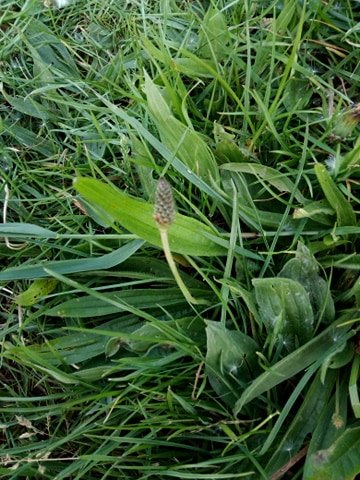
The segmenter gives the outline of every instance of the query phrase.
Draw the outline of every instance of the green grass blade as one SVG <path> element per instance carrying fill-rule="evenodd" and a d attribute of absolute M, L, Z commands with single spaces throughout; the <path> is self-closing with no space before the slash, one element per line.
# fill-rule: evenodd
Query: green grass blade
<path fill-rule="evenodd" d="M 247 173 L 252 174 L 260 178 L 276 188 L 281 192 L 285 192 L 294 193 L 294 198 L 300 203 L 304 203 L 306 200 L 294 183 L 286 176 L 275 169 L 267 166 L 254 163 L 229 163 L 221 165 L 221 169 L 236 172 Z"/>
<path fill-rule="evenodd" d="M 15 223 L 6 223 L 0 224 L 0 235 L 12 238 L 36 237 L 47 238 L 57 238 L 57 233 L 50 230 L 36 225 L 24 223 Z"/>
<path fill-rule="evenodd" d="M 356 226 L 356 216 L 349 202 L 344 197 L 332 179 L 324 164 L 317 163 L 314 168 L 318 180 L 326 198 L 333 209 L 335 210 L 337 218 L 338 226 Z"/>
<path fill-rule="evenodd" d="M 61 274 L 67 274 L 99 270 L 105 270 L 120 264 L 132 256 L 145 242 L 141 240 L 135 240 L 121 247 L 113 252 L 101 256 L 70 260 L 50 261 L 35 265 L 25 265 L 6 269 L 0 273 L 0 281 L 5 280 L 32 279 L 50 277 L 49 273 L 45 271 L 45 267 Z"/>
<path fill-rule="evenodd" d="M 72 318 L 73 317 L 82 318 L 97 317 L 128 310 L 128 306 L 135 307 L 139 309 L 147 309 L 154 308 L 160 305 L 166 307 L 179 304 L 183 306 L 186 302 L 182 296 L 178 294 L 178 288 L 158 289 L 149 289 L 143 289 L 123 290 L 107 293 L 102 293 L 101 298 L 92 297 L 88 295 L 68 300 L 48 310 L 49 315 Z M 194 294 L 206 296 L 207 292 L 203 290 L 193 289 Z M 127 305 L 122 307 L 121 305 Z"/>

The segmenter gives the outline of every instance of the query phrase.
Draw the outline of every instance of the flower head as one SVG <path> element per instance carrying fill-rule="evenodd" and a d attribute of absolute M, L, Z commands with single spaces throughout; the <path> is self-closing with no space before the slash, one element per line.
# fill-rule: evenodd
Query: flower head
<path fill-rule="evenodd" d="M 174 200 L 172 191 L 171 186 L 164 177 L 160 177 L 157 184 L 156 194 L 155 201 L 155 209 L 154 218 L 158 225 L 164 227 L 171 225 L 175 217 L 176 212 Z"/>

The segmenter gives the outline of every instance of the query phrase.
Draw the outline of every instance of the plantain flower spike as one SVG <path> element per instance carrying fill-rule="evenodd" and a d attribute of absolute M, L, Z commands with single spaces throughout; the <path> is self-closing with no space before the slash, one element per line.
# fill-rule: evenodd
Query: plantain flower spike
<path fill-rule="evenodd" d="M 170 226 L 174 220 L 176 212 L 174 199 L 171 186 L 167 180 L 163 176 L 158 180 L 155 199 L 155 209 L 154 218 L 159 227 L 166 228 Z"/>
<path fill-rule="evenodd" d="M 171 187 L 164 177 L 159 178 L 157 185 L 155 200 L 155 207 L 154 218 L 158 228 L 162 245 L 167 262 L 180 290 L 189 304 L 208 304 L 208 300 L 198 299 L 193 297 L 185 284 L 179 273 L 170 248 L 168 233 L 168 228 L 174 220 L 176 212 L 174 199 Z"/>

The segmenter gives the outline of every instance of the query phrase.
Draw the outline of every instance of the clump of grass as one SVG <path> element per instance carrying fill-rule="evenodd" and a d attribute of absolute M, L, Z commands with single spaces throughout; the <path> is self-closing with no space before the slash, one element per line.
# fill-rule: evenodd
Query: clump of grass
<path fill-rule="evenodd" d="M 358 9 L 345 2 L 222 2 L 132 2 L 75 0 L 59 9 L 47 3 L 4 0 L 0 20 L 1 99 L 0 194 L 3 201 L 0 250 L 1 384 L 1 477 L 65 479 L 167 478 L 355 478 L 359 471 L 358 321 L 359 315 L 358 137 L 357 108 L 359 55 L 356 24 L 360 21 Z M 177 228 L 183 240 L 196 233 L 203 245 L 192 255 L 168 239 Z M 82 183 L 88 194 L 79 195 L 73 185 L 73 178 L 95 177 Z M 166 171 L 177 194 L 177 216 L 170 185 L 161 175 Z M 154 221 L 149 203 L 158 185 Z"/>

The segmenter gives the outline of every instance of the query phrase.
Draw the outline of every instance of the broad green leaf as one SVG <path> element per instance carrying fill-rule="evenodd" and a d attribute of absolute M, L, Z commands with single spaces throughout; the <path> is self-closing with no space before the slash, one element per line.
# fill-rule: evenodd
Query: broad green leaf
<path fill-rule="evenodd" d="M 51 279 L 38 279 L 34 281 L 28 289 L 20 294 L 15 298 L 15 302 L 20 306 L 24 307 L 33 305 L 39 302 L 43 298 L 52 292 L 55 288 L 58 282 L 57 280 L 49 278 Z"/>
<path fill-rule="evenodd" d="M 35 348 L 42 357 L 50 359 L 56 360 L 58 364 L 64 364 L 68 365 L 80 363 L 100 355 L 106 355 L 106 348 L 109 338 L 115 341 L 121 342 L 121 338 L 117 335 L 121 332 L 125 335 L 130 334 L 141 326 L 143 322 L 136 316 L 131 315 L 122 315 L 112 320 L 90 330 L 85 329 L 74 332 L 66 332 L 66 335 L 55 338 L 39 345 L 33 345 L 28 348 Z M 102 330 L 109 332 L 107 336 L 103 335 Z M 54 349 L 58 353 L 57 357 L 54 359 Z"/>
<path fill-rule="evenodd" d="M 228 163 L 221 166 L 221 169 L 236 172 L 252 174 L 274 187 L 281 192 L 285 192 L 294 193 L 294 198 L 300 203 L 304 203 L 306 200 L 295 185 L 286 175 L 282 174 L 276 169 L 259 164 L 253 163 L 245 163 Z"/>
<path fill-rule="evenodd" d="M 243 389 L 258 369 L 256 351 L 259 349 L 257 343 L 250 337 L 238 331 L 228 330 L 222 323 L 213 321 L 206 321 L 207 346 L 206 361 L 206 370 L 210 383 L 215 391 L 221 398 L 221 400 L 232 406 L 238 397 L 238 392 Z"/>
<path fill-rule="evenodd" d="M 175 67 L 178 71 L 192 78 L 213 78 L 216 71 L 216 66 L 213 61 L 208 60 L 204 60 L 200 59 L 194 55 L 192 55 L 191 58 L 182 57 L 173 59 Z"/>
<path fill-rule="evenodd" d="M 278 230 L 280 225 L 283 225 L 283 230 L 289 232 L 298 228 L 299 222 L 294 220 L 288 212 L 285 220 L 284 213 L 280 213 L 269 210 L 260 209 L 257 203 L 254 202 L 254 197 L 259 189 L 255 187 L 249 189 L 249 181 L 240 171 L 232 173 L 231 169 L 223 169 L 221 166 L 221 170 L 222 188 L 231 199 L 233 195 L 233 189 L 232 184 L 235 183 L 238 194 L 238 209 L 240 218 L 248 225 L 257 231 L 263 232 L 263 228 L 269 227 Z M 230 166 L 233 164 L 227 164 Z"/>
<path fill-rule="evenodd" d="M 216 149 L 215 147 L 214 153 L 216 157 L 221 164 L 229 163 L 248 162 L 251 158 L 256 162 L 256 157 L 250 150 L 243 147 L 238 146 L 235 140 L 235 135 L 228 133 L 222 125 L 214 121 L 214 127 L 213 131 L 216 144 Z"/>
<path fill-rule="evenodd" d="M 143 289 L 123 290 L 112 292 L 102 293 L 102 299 L 90 295 L 86 295 L 68 300 L 48 310 L 48 314 L 53 316 L 82 318 L 102 316 L 119 312 L 127 310 L 122 310 L 120 305 L 117 306 L 110 303 L 112 301 L 127 304 L 137 308 L 146 309 L 154 308 L 160 305 L 163 307 L 176 304 L 182 305 L 187 303 L 179 293 L 178 288 L 168 288 L 166 289 Z M 191 289 L 195 296 L 207 296 L 208 291 L 201 289 Z"/>
<path fill-rule="evenodd" d="M 167 392 L 167 400 L 168 404 L 173 405 L 174 401 L 181 406 L 184 411 L 188 414 L 194 416 L 192 417 L 197 417 L 197 412 L 193 405 L 182 396 L 174 393 L 171 389 L 170 385 Z"/>
<path fill-rule="evenodd" d="M 56 366 L 78 364 L 101 355 L 111 356 L 107 353 L 114 352 L 112 343 L 117 344 L 118 350 L 131 349 L 142 351 L 142 348 L 146 343 L 147 347 L 156 341 L 153 329 L 151 333 L 151 337 L 142 335 L 141 327 L 145 324 L 135 315 L 120 315 L 115 318 L 94 328 L 88 329 L 76 329 L 76 333 L 71 329 L 62 336 L 52 339 L 40 344 L 33 344 L 27 348 L 34 351 L 43 359 Z M 158 311 L 156 320 L 166 326 L 168 322 L 172 325 L 180 326 L 184 330 L 188 330 L 187 334 L 191 331 L 191 340 L 203 345 L 205 341 L 205 327 L 201 319 L 195 320 L 191 317 L 184 319 L 180 316 L 184 313 L 189 314 L 189 310 L 183 309 L 177 304 L 173 306 L 167 306 L 166 313 Z M 168 320 L 169 316 L 177 320 Z M 157 329 L 158 334 L 164 335 Z M 132 334 L 136 331 L 136 336 Z M 56 356 L 53 355 L 56 350 Z"/>
<path fill-rule="evenodd" d="M 120 376 L 123 377 L 124 371 L 125 369 L 132 370 L 137 368 L 142 369 L 152 369 L 157 372 L 163 367 L 165 367 L 170 364 L 174 364 L 176 366 L 182 357 L 184 357 L 184 353 L 180 351 L 173 351 L 165 355 L 152 357 L 146 356 L 137 357 L 131 356 L 121 358 L 121 362 L 111 362 L 101 363 L 89 368 L 83 368 L 76 371 L 71 375 L 79 381 L 88 382 L 93 382 L 98 380 L 102 380 L 111 374 L 113 378 L 115 372 L 120 372 Z"/>
<path fill-rule="evenodd" d="M 135 240 L 108 254 L 96 257 L 85 258 L 69 260 L 43 262 L 39 264 L 31 265 L 25 265 L 9 268 L 0 273 L 0 280 L 8 280 L 29 279 L 49 277 L 50 275 L 44 268 L 48 268 L 57 273 L 66 274 L 90 271 L 99 270 L 105 270 L 113 267 L 125 261 L 145 243 L 141 240 Z M 31 229 L 30 232 L 36 232 L 40 235 L 42 230 Z M 45 231 L 45 234 L 49 235 L 49 231 Z"/>
<path fill-rule="evenodd" d="M 279 7 L 279 15 L 274 17 L 271 23 L 271 27 L 268 32 L 267 36 L 263 39 L 264 48 L 260 48 L 256 49 L 256 54 L 255 61 L 251 67 L 260 76 L 268 66 L 272 54 L 270 50 L 272 47 L 265 48 L 265 45 L 273 45 L 275 36 L 279 34 L 281 38 L 289 27 L 289 24 L 297 13 L 298 1 L 296 0 L 290 0 L 283 4 L 277 4 Z M 298 51 L 298 45 L 301 39 L 301 33 L 303 26 L 304 18 L 302 14 L 297 23 L 297 35 L 292 40 L 296 55 Z M 284 56 L 283 62 L 290 66 L 293 64 L 292 57 L 294 52 L 292 52 L 290 58 Z M 284 90 L 288 83 L 288 76 L 284 77 L 283 88 Z M 282 95 L 282 101 L 284 101 L 284 95 Z"/>
<path fill-rule="evenodd" d="M 131 197 L 112 186 L 103 183 L 97 180 L 90 178 L 84 178 L 80 177 L 75 180 L 74 185 L 76 189 L 85 199 L 103 210 L 126 229 L 160 248 L 162 246 L 158 229 L 153 218 L 154 210 L 154 206 L 146 202 Z M 195 219 L 182 215 L 178 213 L 169 229 L 169 241 L 172 252 L 183 254 L 202 256 L 210 256 L 226 254 L 226 250 L 208 238 L 205 234 L 216 235 L 216 231 Z"/>
<path fill-rule="evenodd" d="M 319 274 L 319 265 L 307 247 L 299 241 L 297 248 L 296 257 L 288 261 L 278 275 L 278 277 L 286 277 L 298 282 L 304 287 L 309 296 L 315 319 L 323 317 L 329 322 L 333 321 L 335 314 L 335 309 L 333 300 L 330 293 L 328 284 Z"/>
<path fill-rule="evenodd" d="M 297 4 L 298 4 L 297 0 L 290 0 L 286 2 L 286 5 L 279 5 L 280 12 L 275 20 L 275 24 L 273 27 L 277 34 L 282 35 L 286 30 L 296 14 Z M 272 32 L 270 32 L 267 38 L 271 39 Z"/>
<path fill-rule="evenodd" d="M 304 480 L 354 480 L 360 472 L 360 426 L 353 428 L 348 428 L 329 448 L 317 451 L 310 456 L 305 465 Z"/>
<path fill-rule="evenodd" d="M 210 6 L 206 13 L 204 18 L 201 24 L 201 28 L 199 36 L 199 56 L 212 59 L 220 61 L 228 55 L 228 49 L 227 47 L 231 39 L 226 22 L 226 19 L 223 13 L 214 7 Z"/>
<path fill-rule="evenodd" d="M 348 342 L 340 345 L 338 349 L 330 353 L 324 360 L 321 366 L 321 381 L 324 382 L 329 368 L 338 369 L 344 366 L 349 363 L 352 359 L 354 355 L 354 348 L 352 343 Z"/>
<path fill-rule="evenodd" d="M 284 105 L 286 109 L 290 112 L 297 110 L 299 116 L 305 120 L 309 118 L 309 113 L 303 113 L 300 111 L 305 110 L 313 93 L 311 86 L 311 82 L 306 78 L 298 78 L 294 76 L 293 78 L 290 78 L 284 92 Z M 312 120 L 315 113 L 317 112 L 315 110 L 312 114 Z M 320 116 L 320 112 L 318 115 Z"/>
<path fill-rule="evenodd" d="M 297 346 L 304 343 L 312 337 L 314 317 L 308 293 L 300 283 L 291 279 L 274 277 L 276 278 L 267 278 L 253 279 L 253 283 L 260 316 L 266 328 L 271 339 L 271 344 L 279 343 L 283 343 L 285 347 L 292 350 Z"/>
<path fill-rule="evenodd" d="M 105 353 L 106 357 L 112 357 L 117 354 L 120 349 L 122 344 L 122 340 L 116 337 L 114 338 L 115 337 L 111 338 L 106 342 L 105 349 Z"/>
<path fill-rule="evenodd" d="M 45 342 L 40 344 L 33 344 L 29 346 L 29 350 L 33 350 L 44 362 L 45 360 L 58 367 L 66 365 L 78 364 L 98 356 L 105 354 L 105 346 L 108 339 L 105 336 L 96 334 L 96 329 L 92 329 L 92 333 L 87 333 L 77 332 L 74 334 L 70 332 L 63 336 Z M 117 319 L 117 327 L 112 327 L 115 329 L 123 328 L 122 323 L 122 319 Z M 53 355 L 56 350 L 56 356 Z"/>
<path fill-rule="evenodd" d="M 42 120 L 48 120 L 53 117 L 45 107 L 31 97 L 25 98 L 18 97 L 14 97 L 9 95 L 3 90 L 0 91 L 9 104 L 11 105 L 13 109 L 26 115 L 31 117 L 38 118 Z"/>
<path fill-rule="evenodd" d="M 319 450 L 327 448 L 336 441 L 346 428 L 348 416 L 348 393 L 347 386 L 348 376 L 343 369 L 342 373 L 329 371 L 324 381 L 320 378 L 321 384 L 328 389 L 328 395 L 325 399 L 325 404 L 315 419 L 315 428 L 312 433 L 308 448 L 307 457 Z M 335 392 L 330 390 L 334 385 L 336 388 Z M 321 371 L 319 373 L 321 378 Z M 336 385 L 333 384 L 335 380 Z"/>
<path fill-rule="evenodd" d="M 290 378 L 306 368 L 314 362 L 324 360 L 332 351 L 336 351 L 346 340 L 354 335 L 352 332 L 347 333 L 351 326 L 340 326 L 347 318 L 341 318 L 335 322 L 320 334 L 272 366 L 253 381 L 249 387 L 242 394 L 235 407 L 235 413 L 238 413 L 244 405 L 261 395 L 275 386 Z"/>
<path fill-rule="evenodd" d="M 337 218 L 338 226 L 356 226 L 356 216 L 349 202 L 345 198 L 332 179 L 324 164 L 317 163 L 314 168 L 318 180 L 326 198 L 333 209 L 335 210 Z"/>
<path fill-rule="evenodd" d="M 283 220 L 283 214 L 277 213 L 278 212 L 267 211 L 249 206 L 245 205 L 243 198 L 239 198 L 239 202 L 238 207 L 239 211 L 239 215 L 242 220 L 254 228 L 258 231 L 262 229 L 262 227 L 270 227 L 276 229 L 278 229 L 281 224 Z M 289 216 L 286 220 L 283 230 L 289 231 L 297 229 L 298 223 Z"/>
<path fill-rule="evenodd" d="M 207 194 L 213 199 L 219 201 L 220 203 L 231 204 L 219 193 L 218 189 L 213 188 L 206 182 L 189 169 L 178 157 L 175 153 L 168 148 L 153 135 L 136 119 L 117 106 L 113 103 L 109 101 L 103 96 L 96 94 L 97 98 L 101 100 L 111 112 L 112 114 L 128 124 L 145 140 L 177 171 L 192 184 Z M 82 107 L 80 104 L 79 111 L 82 111 Z"/>
<path fill-rule="evenodd" d="M 151 80 L 149 76 L 145 73 L 145 81 L 144 90 L 147 98 L 147 102 L 150 113 L 153 118 L 159 132 L 162 141 L 166 147 L 170 150 L 192 171 L 205 180 L 213 179 L 217 181 L 219 177 L 218 168 L 214 156 L 200 134 L 190 127 L 185 125 L 173 116 L 159 89 Z"/>
<path fill-rule="evenodd" d="M 258 324 L 261 329 L 262 323 L 261 318 L 258 312 L 258 309 L 255 303 L 254 293 L 248 291 L 244 288 L 237 282 L 231 281 L 224 281 L 220 283 L 224 283 L 235 295 L 240 297 L 244 302 L 249 311 L 254 318 Z"/>
<path fill-rule="evenodd" d="M 24 33 L 26 41 L 31 48 L 36 51 L 43 64 L 47 66 L 47 68 L 56 69 L 58 74 L 63 75 L 66 79 L 71 78 L 78 77 L 79 75 L 73 55 L 69 53 L 65 43 L 60 40 L 53 32 L 53 31 L 37 18 L 33 16 Z"/>

